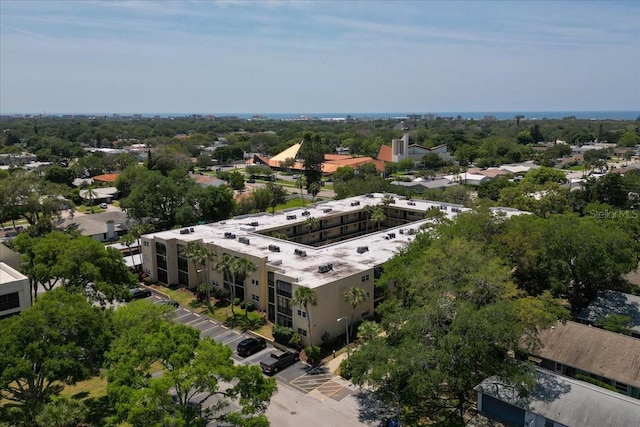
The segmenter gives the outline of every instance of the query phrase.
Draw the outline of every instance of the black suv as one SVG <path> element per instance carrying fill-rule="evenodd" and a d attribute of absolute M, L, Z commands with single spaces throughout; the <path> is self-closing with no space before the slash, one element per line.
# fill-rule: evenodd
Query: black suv
<path fill-rule="evenodd" d="M 140 288 L 129 289 L 131 296 L 132 299 L 141 299 L 149 297 L 152 295 L 151 291 L 147 289 L 141 288 Z"/>
<path fill-rule="evenodd" d="M 266 343 L 265 339 L 261 338 L 255 338 L 251 337 L 253 338 L 248 338 L 241 341 L 237 346 L 237 352 L 239 356 L 245 357 L 249 356 L 265 348 L 266 348 Z"/>

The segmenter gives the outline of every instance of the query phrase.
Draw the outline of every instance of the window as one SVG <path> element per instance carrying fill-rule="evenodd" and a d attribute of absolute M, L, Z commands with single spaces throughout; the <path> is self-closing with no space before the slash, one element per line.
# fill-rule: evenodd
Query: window
<path fill-rule="evenodd" d="M 628 386 L 625 384 L 616 382 L 615 384 L 615 388 L 622 393 L 626 394 L 627 392 L 628 394 Z"/>
<path fill-rule="evenodd" d="M 369 279 L 369 274 L 362 276 L 362 282 L 368 281 Z"/>
<path fill-rule="evenodd" d="M 4 295 L 0 295 L 0 311 L 4 311 L 12 309 L 19 308 L 20 306 L 19 296 L 18 292 L 8 294 Z"/>
<path fill-rule="evenodd" d="M 261 301 L 260 300 L 259 296 L 255 295 L 252 295 L 252 300 L 257 302 Z"/>
<path fill-rule="evenodd" d="M 544 427 L 554 427 L 554 421 L 549 419 L 545 419 L 545 422 Z"/>
<path fill-rule="evenodd" d="M 156 251 L 157 253 L 162 255 L 166 255 L 166 245 L 162 243 L 156 242 Z"/>
<path fill-rule="evenodd" d="M 149 247 L 149 242 L 147 241 L 143 241 L 143 246 L 148 247 Z"/>
<path fill-rule="evenodd" d="M 305 336 L 307 336 L 307 331 L 303 329 L 299 328 L 298 327 L 297 331 L 300 335 Z"/>
<path fill-rule="evenodd" d="M 563 365 L 560 363 L 556 362 L 555 365 L 555 370 L 561 372 L 562 372 L 563 368 Z"/>
<path fill-rule="evenodd" d="M 306 312 L 301 310 L 297 310 L 298 317 L 299 316 L 300 316 L 304 318 L 308 317 Z"/>
<path fill-rule="evenodd" d="M 259 280 L 253 279 L 251 279 L 251 283 L 257 286 L 259 286 Z"/>

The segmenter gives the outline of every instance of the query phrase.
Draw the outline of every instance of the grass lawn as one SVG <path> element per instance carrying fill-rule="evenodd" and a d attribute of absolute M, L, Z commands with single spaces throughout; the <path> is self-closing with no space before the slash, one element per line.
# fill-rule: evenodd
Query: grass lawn
<path fill-rule="evenodd" d="M 107 395 L 107 378 L 97 377 L 93 377 L 87 380 L 79 382 L 73 385 L 68 385 L 62 390 L 61 395 L 77 399 L 92 398 L 97 399 Z"/>
<path fill-rule="evenodd" d="M 172 289 L 159 285 L 155 284 L 149 286 L 169 296 L 169 298 L 176 301 L 182 305 L 187 307 L 191 307 L 193 303 L 197 301 L 196 296 L 191 292 L 187 290 L 182 288 L 176 289 Z"/>

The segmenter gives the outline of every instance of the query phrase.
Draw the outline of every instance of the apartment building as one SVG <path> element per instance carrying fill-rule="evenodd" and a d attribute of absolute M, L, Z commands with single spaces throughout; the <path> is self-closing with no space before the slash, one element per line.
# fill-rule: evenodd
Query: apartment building
<path fill-rule="evenodd" d="M 425 212 L 434 208 L 450 219 L 467 209 L 460 205 L 416 200 L 405 200 L 401 197 L 381 194 L 369 194 L 342 200 L 323 202 L 272 214 L 264 213 L 236 217 L 228 220 L 186 228 L 159 232 L 141 236 L 142 269 L 155 281 L 168 285 L 183 285 L 193 289 L 205 281 L 214 286 L 228 288 L 233 285 L 214 269 L 217 260 L 225 254 L 250 260 L 258 268 L 244 277 L 236 278 L 235 295 L 241 300 L 253 302 L 256 307 L 266 313 L 269 321 L 292 328 L 303 336 L 304 343 L 309 345 L 308 317 L 310 317 L 314 344 L 320 344 L 322 336 L 334 337 L 344 332 L 346 326 L 336 320 L 345 316 L 352 317 L 353 310 L 343 297 L 344 292 L 355 285 L 365 291 L 368 299 L 357 307 L 352 320 L 357 322 L 373 314 L 374 307 L 384 295 L 373 286 L 381 274 L 385 263 L 434 220 L 425 218 Z M 191 241 L 200 241 L 215 255 L 205 272 L 181 255 L 181 248 Z M 292 305 L 292 296 L 298 287 L 312 288 L 317 294 L 317 305 L 308 307 L 309 313 L 305 312 L 303 307 Z M 384 222 L 372 223 L 370 208 L 378 205 L 385 215 Z M 495 208 L 500 215 L 507 216 L 524 213 L 513 209 Z"/>

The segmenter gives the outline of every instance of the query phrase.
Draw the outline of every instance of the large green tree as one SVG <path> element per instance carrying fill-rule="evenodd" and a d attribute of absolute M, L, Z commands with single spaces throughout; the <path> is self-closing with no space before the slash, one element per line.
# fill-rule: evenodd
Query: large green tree
<path fill-rule="evenodd" d="M 532 368 L 527 362 L 516 357 L 524 338 L 528 347 L 535 347 L 535 327 L 549 325 L 567 314 L 557 301 L 547 296 L 521 303 L 522 296 L 510 279 L 510 270 L 504 261 L 482 245 L 444 232 L 439 239 L 432 239 L 428 234 L 420 235 L 386 265 L 382 280 L 395 288 L 393 296 L 380 307 L 382 333 L 369 337 L 351 357 L 349 365 L 355 384 L 367 384 L 388 411 L 396 413 L 407 425 L 418 425 L 425 422 L 463 425 L 464 414 L 474 400 L 473 387 L 487 377 L 494 376 L 513 380 L 524 386 L 532 384 Z"/>
<path fill-rule="evenodd" d="M 62 289 L 56 289 L 42 296 L 34 306 L 15 316 L 0 321 L 0 390 L 2 398 L 16 403 L 20 406 L 25 422 L 31 423 L 40 409 L 54 395 L 61 391 L 63 384 L 72 384 L 97 373 L 111 339 L 109 320 L 107 313 L 89 304 L 84 296 L 71 294 Z"/>
<path fill-rule="evenodd" d="M 144 301 L 138 301 L 114 312 L 114 328 L 117 337 L 108 353 L 108 395 L 116 407 L 118 420 L 126 421 L 134 426 L 163 425 L 175 425 L 196 426 L 215 419 L 236 425 L 269 425 L 264 415 L 270 398 L 276 389 L 275 380 L 264 376 L 257 366 L 236 365 L 231 358 L 232 352 L 230 348 L 209 338 L 200 339 L 198 331 L 188 326 L 175 324 L 162 315 L 163 309 Z M 205 411 L 199 411 L 201 405 L 212 396 L 217 396 L 216 403 Z M 241 406 L 238 412 L 231 414 L 227 408 L 232 401 Z M 157 375 L 150 376 L 152 363 L 161 366 L 161 370 Z"/>

